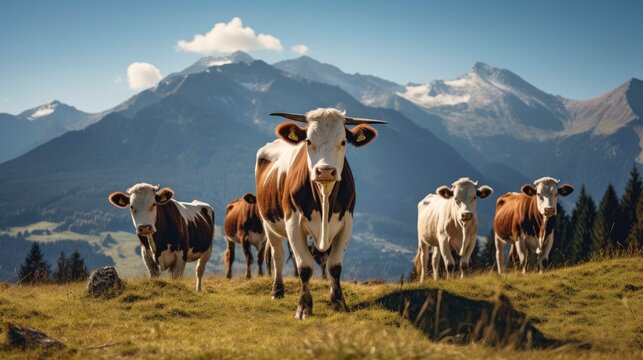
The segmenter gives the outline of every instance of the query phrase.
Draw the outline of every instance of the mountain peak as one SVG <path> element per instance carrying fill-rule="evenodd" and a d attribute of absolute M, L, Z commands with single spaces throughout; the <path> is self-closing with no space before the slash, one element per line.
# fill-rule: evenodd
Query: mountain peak
<path fill-rule="evenodd" d="M 236 63 L 252 63 L 255 59 L 248 54 L 240 50 L 225 56 L 209 56 L 203 57 L 196 61 L 195 63 L 178 73 L 168 75 L 168 78 L 178 75 L 187 75 L 202 72 L 210 67 L 215 66 L 219 66 Z"/>

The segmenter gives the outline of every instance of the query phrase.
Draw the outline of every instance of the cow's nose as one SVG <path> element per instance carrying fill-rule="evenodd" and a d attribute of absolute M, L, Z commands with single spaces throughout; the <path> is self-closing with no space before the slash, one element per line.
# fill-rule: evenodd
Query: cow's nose
<path fill-rule="evenodd" d="M 144 235 L 148 235 L 152 233 L 153 233 L 153 229 L 152 225 L 139 225 L 137 228 L 138 234 Z"/>
<path fill-rule="evenodd" d="M 336 176 L 337 172 L 336 168 L 329 166 L 319 166 L 315 168 L 315 179 L 313 180 L 320 181 L 332 181 L 336 180 Z"/>
<path fill-rule="evenodd" d="M 544 215 L 548 217 L 553 216 L 555 214 L 555 210 L 557 210 L 553 207 L 546 207 L 544 210 Z"/>
<path fill-rule="evenodd" d="M 468 221 L 472 219 L 473 217 L 473 213 L 471 212 L 465 212 L 461 214 L 461 220 L 464 221 Z"/>

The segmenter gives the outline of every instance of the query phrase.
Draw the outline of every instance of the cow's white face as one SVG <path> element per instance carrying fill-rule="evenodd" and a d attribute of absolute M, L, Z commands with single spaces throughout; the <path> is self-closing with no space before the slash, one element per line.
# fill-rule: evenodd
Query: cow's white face
<path fill-rule="evenodd" d="M 153 186 L 145 183 L 141 183 L 133 186 L 127 190 L 127 194 L 119 192 L 112 193 L 109 197 L 109 201 L 115 206 L 123 208 L 129 207 L 132 220 L 138 235 L 145 236 L 152 236 L 156 231 L 157 206 L 165 204 L 170 201 L 173 196 L 173 191 L 167 187 L 159 190 L 159 186 Z"/>
<path fill-rule="evenodd" d="M 360 147 L 367 144 L 375 138 L 378 133 L 370 126 L 363 124 L 358 125 L 351 129 L 346 128 L 344 114 L 335 109 L 318 109 L 308 113 L 306 117 L 309 125 L 305 128 L 301 128 L 292 123 L 283 123 L 277 127 L 276 133 L 281 139 L 293 144 L 305 142 L 308 170 L 312 181 L 332 190 L 332 185 L 341 180 L 347 143 Z"/>
<path fill-rule="evenodd" d="M 456 220 L 462 223 L 467 223 L 471 220 L 477 217 L 476 208 L 477 198 L 485 198 L 493 192 L 492 188 L 488 186 L 481 186 L 480 188 L 476 188 L 477 182 L 472 181 L 468 178 L 461 178 L 452 184 L 452 189 L 446 186 L 442 186 L 436 190 L 437 194 L 446 199 L 452 199 L 451 203 L 456 214 Z"/>
<path fill-rule="evenodd" d="M 549 177 L 545 177 L 535 181 L 533 185 L 529 184 L 522 185 L 521 191 L 528 196 L 536 196 L 537 207 L 539 212 L 543 217 L 548 218 L 556 215 L 557 211 L 557 203 L 559 195 L 566 196 L 572 193 L 574 189 L 571 185 L 567 184 L 562 185 L 559 189 L 558 185 L 559 180 Z"/>

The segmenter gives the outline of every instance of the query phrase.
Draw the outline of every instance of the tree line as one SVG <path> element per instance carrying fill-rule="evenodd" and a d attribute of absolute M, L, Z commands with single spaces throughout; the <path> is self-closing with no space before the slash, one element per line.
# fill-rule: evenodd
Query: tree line
<path fill-rule="evenodd" d="M 554 242 L 549 258 L 551 266 L 558 266 L 571 265 L 617 253 L 640 251 L 643 247 L 643 186 L 640 175 L 635 165 L 632 169 L 622 197 L 619 199 L 613 186 L 609 184 L 597 207 L 593 199 L 587 192 L 584 186 L 581 187 L 579 196 L 570 216 L 559 203 L 557 207 L 556 224 L 554 236 Z M 495 245 L 493 229 L 487 237 L 486 242 L 479 251 L 477 246 L 472 266 L 483 269 L 495 266 Z"/>
<path fill-rule="evenodd" d="M 55 272 L 51 273 L 50 266 L 46 261 L 38 243 L 34 242 L 23 263 L 20 268 L 19 281 L 26 284 L 44 283 L 49 282 L 64 283 L 82 280 L 88 277 L 88 273 L 87 268 L 79 252 L 75 250 L 68 258 L 62 250 L 57 261 Z"/>

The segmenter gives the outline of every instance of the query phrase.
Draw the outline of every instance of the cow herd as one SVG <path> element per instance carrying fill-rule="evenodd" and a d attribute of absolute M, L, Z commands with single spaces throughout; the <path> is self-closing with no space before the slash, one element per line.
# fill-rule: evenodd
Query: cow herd
<path fill-rule="evenodd" d="M 375 139 L 378 132 L 369 124 L 387 124 L 383 121 L 349 117 L 337 110 L 328 108 L 310 111 L 304 115 L 285 113 L 271 113 L 306 125 L 302 127 L 292 122 L 284 122 L 275 128 L 277 139 L 258 150 L 255 167 L 256 195 L 249 193 L 227 204 L 224 226 L 226 243 L 226 276 L 230 279 L 236 244 L 241 244 L 246 260 L 246 277 L 250 279 L 253 260 L 251 246 L 256 249 L 259 276 L 263 274 L 263 262 L 265 257 L 267 273 L 273 275 L 272 298 L 284 297 L 283 268 L 285 257 L 283 242 L 287 241 L 301 288 L 295 317 L 301 319 L 312 314 L 313 302 L 309 284 L 316 262 L 330 277 L 330 304 L 334 310 L 348 311 L 340 282 L 345 252 L 351 237 L 356 196 L 353 174 L 346 158 L 347 145 L 362 147 Z M 141 183 L 130 187 L 125 193 L 117 192 L 110 194 L 108 199 L 115 206 L 129 209 L 141 246 L 141 255 L 151 277 L 159 276 L 159 271 L 169 270 L 173 278 L 181 277 L 187 262 L 197 261 L 196 274 L 196 288 L 200 292 L 204 268 L 211 254 L 214 229 L 214 211 L 210 205 L 196 200 L 190 203 L 175 201 L 172 189 Z M 455 267 L 452 251 L 458 252 L 460 276 L 464 276 L 475 245 L 478 226 L 476 202 L 492 194 L 492 188 L 465 177 L 457 180 L 450 187 L 442 186 L 418 203 L 418 247 L 415 264 L 420 281 L 426 278 L 430 252 L 433 277 L 438 278 L 440 259 L 444 262 L 447 278 L 451 277 Z M 558 185 L 559 181 L 548 176 L 522 187 L 520 193 L 508 193 L 497 198 L 494 225 L 498 273 L 504 272 L 504 248 L 507 243 L 516 249 L 524 273 L 529 249 L 537 254 L 539 268 L 542 273 L 552 245 L 557 197 L 569 195 L 574 190 L 570 184 Z"/>

